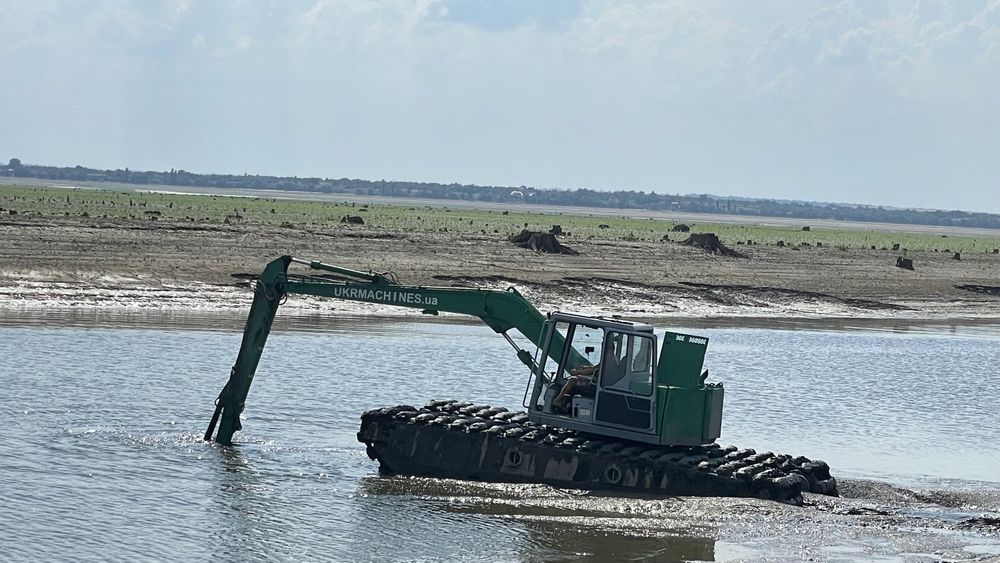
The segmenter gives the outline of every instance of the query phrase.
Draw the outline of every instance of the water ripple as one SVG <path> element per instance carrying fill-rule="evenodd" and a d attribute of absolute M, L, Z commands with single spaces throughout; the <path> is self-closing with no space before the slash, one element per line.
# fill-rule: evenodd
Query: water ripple
<path fill-rule="evenodd" d="M 485 484 L 446 480 L 380 477 L 355 437 L 358 415 L 371 407 L 451 396 L 518 409 L 527 375 L 501 338 L 479 326 L 404 324 L 391 331 L 273 334 L 248 401 L 238 447 L 225 448 L 203 442 L 200 437 L 239 345 L 239 334 L 217 331 L 94 328 L 4 327 L 0 345 L 2 394 L 0 402 L 0 559 L 25 560 L 502 560 L 715 559 L 716 530 L 687 502 L 606 497 L 536 485 Z M 981 480 L 980 486 L 996 488 L 995 454 L 982 446 L 1000 441 L 993 410 L 1000 401 L 1000 349 L 996 339 L 938 334 L 702 329 L 712 340 L 709 356 L 711 379 L 725 381 L 727 392 L 723 442 L 822 458 L 850 473 L 868 477 Z M 757 514 L 784 509 L 747 502 Z"/>

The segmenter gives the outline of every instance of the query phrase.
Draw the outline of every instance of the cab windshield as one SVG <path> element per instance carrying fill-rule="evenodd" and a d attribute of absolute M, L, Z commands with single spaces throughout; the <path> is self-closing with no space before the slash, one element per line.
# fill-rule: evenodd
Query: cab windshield
<path fill-rule="evenodd" d="M 561 336 L 565 343 L 556 369 L 552 373 L 552 379 L 562 379 L 568 376 L 570 370 L 577 368 L 598 365 L 600 361 L 604 334 L 602 329 L 581 324 L 558 321 L 555 327 L 555 334 Z M 556 351 L 553 341 L 553 351 Z"/>

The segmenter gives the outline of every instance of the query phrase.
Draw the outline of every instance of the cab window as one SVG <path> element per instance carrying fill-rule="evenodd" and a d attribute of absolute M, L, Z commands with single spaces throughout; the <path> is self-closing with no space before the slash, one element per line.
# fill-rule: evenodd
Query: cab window
<path fill-rule="evenodd" d="M 655 338 L 639 335 L 614 332 L 608 332 L 604 345 L 604 351 L 602 356 L 600 382 L 603 388 L 647 396 L 652 393 L 653 355 L 655 348 Z"/>

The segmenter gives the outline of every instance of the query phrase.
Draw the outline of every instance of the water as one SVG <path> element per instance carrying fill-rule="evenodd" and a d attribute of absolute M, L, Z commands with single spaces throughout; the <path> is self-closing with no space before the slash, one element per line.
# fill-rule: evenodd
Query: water
<path fill-rule="evenodd" d="M 355 438 L 359 413 L 374 407 L 450 396 L 518 409 L 528 376 L 504 340 L 480 325 L 347 319 L 304 330 L 279 330 L 272 335 L 253 386 L 237 449 L 218 448 L 199 439 L 239 347 L 241 320 L 229 317 L 130 323 L 70 321 L 58 327 L 7 316 L 0 330 L 0 559 L 57 560 L 564 560 L 587 559 L 724 560 L 764 554 L 759 531 L 741 533 L 740 522 L 719 523 L 709 512 L 739 502 L 747 521 L 760 509 L 778 519 L 784 506 L 740 501 L 633 500 L 532 486 L 381 477 Z M 1000 401 L 1000 348 L 997 333 L 981 329 L 950 334 L 933 331 L 845 331 L 702 328 L 691 330 L 709 337 L 710 380 L 724 380 L 727 390 L 722 442 L 827 459 L 837 475 L 882 479 L 897 483 L 1000 490 L 994 447 L 1000 440 L 994 412 Z"/>

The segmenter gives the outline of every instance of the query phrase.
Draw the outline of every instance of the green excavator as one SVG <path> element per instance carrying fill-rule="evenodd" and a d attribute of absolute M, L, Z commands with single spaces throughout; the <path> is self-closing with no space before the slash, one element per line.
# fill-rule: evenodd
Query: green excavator
<path fill-rule="evenodd" d="M 553 312 L 545 316 L 512 287 L 504 291 L 477 288 L 408 286 L 398 283 L 393 275 L 360 271 L 285 255 L 269 263 L 253 283 L 254 296 L 236 361 L 219 398 L 203 439 L 228 446 L 241 426 L 240 417 L 278 307 L 291 295 L 307 295 L 420 309 L 424 314 L 457 313 L 477 317 L 512 344 L 520 361 L 530 369 L 522 403 L 526 413 L 467 402 L 433 400 L 421 409 L 405 405 L 364 412 L 359 437 L 383 472 L 496 481 L 538 482 L 587 488 L 629 488 L 665 494 L 759 496 L 800 503 L 802 491 L 836 494 L 836 486 L 825 463 L 716 445 L 721 429 L 724 390 L 721 384 L 707 383 L 703 365 L 708 338 L 669 331 L 658 336 L 650 325 L 621 319 Z M 519 346 L 509 333 L 513 330 L 534 344 L 534 353 Z M 292 264 L 308 267 L 308 271 L 291 273 Z"/>
<path fill-rule="evenodd" d="M 712 443 L 720 436 L 724 390 L 721 384 L 707 384 L 702 369 L 708 338 L 668 332 L 659 340 L 651 326 L 613 318 L 592 317 L 555 312 L 545 316 L 512 287 L 505 291 L 472 288 L 407 286 L 396 283 L 389 275 L 362 272 L 314 261 L 284 256 L 269 263 L 256 281 L 255 296 L 245 328 L 242 344 L 229 380 L 219 397 L 205 440 L 210 440 L 217 423 L 216 443 L 231 445 L 233 433 L 241 428 L 239 419 L 278 307 L 287 295 L 308 295 L 421 309 L 424 313 L 448 312 L 476 316 L 511 343 L 519 359 L 531 370 L 524 403 L 531 421 L 591 434 L 660 445 L 699 445 Z M 287 272 L 291 264 L 302 264 L 312 270 L 335 274 L 339 279 Z M 520 348 L 508 333 L 513 329 L 536 345 L 535 354 Z M 572 371 L 582 369 L 589 376 L 577 376 L 567 390 Z"/>

